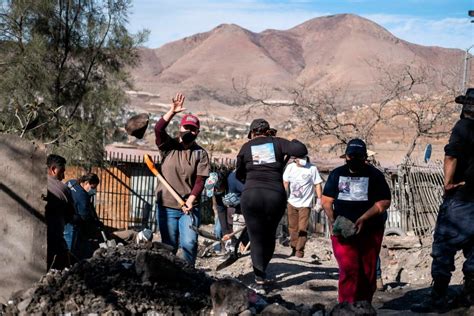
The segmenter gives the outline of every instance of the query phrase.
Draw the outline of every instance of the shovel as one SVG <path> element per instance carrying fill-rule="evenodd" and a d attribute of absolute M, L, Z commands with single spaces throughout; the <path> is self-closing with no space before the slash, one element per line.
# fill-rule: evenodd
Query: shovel
<path fill-rule="evenodd" d="M 245 235 L 246 231 L 246 227 L 242 228 L 244 229 L 241 229 L 242 233 L 239 238 L 236 245 L 235 246 L 234 251 L 226 260 L 221 263 L 216 267 L 216 271 L 219 271 L 227 267 L 228 267 L 234 263 L 239 259 L 247 255 L 244 253 L 249 249 L 250 245 L 250 241 L 248 242 L 243 251 L 239 254 L 239 245 L 242 241 L 242 237 Z"/>
<path fill-rule="evenodd" d="M 175 191 L 167 181 L 160 173 L 157 168 L 156 168 L 151 156 L 145 153 L 144 157 L 144 161 L 149 169 L 158 179 L 178 203 L 181 207 L 185 205 L 183 198 Z M 212 234 L 198 228 L 195 224 L 195 219 L 191 212 L 189 214 L 192 219 L 192 223 L 190 226 L 191 229 L 196 232 L 201 236 L 205 238 L 211 239 L 216 241 L 221 240 Z"/>

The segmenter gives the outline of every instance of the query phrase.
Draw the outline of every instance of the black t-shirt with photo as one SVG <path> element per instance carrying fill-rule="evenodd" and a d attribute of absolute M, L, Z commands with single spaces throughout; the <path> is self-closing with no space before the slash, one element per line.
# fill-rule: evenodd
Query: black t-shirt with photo
<path fill-rule="evenodd" d="M 388 185 L 382 172 L 370 165 L 366 165 L 360 172 L 352 173 L 346 164 L 333 170 L 330 174 L 324 188 L 323 195 L 334 198 L 334 219 L 340 215 L 345 217 L 354 222 L 378 201 L 391 199 L 391 193 Z M 372 217 L 367 221 L 367 225 L 378 227 L 383 227 L 387 217 L 387 213 L 385 213 Z"/>

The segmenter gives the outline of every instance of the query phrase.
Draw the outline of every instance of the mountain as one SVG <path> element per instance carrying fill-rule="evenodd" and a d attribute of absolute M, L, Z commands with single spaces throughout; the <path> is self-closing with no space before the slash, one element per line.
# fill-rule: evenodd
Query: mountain
<path fill-rule="evenodd" d="M 381 78 L 380 68 L 384 70 L 399 68 L 409 64 L 412 69 L 429 69 L 428 76 L 433 90 L 439 89 L 448 72 L 460 74 L 465 52 L 461 50 L 416 45 L 397 38 L 385 29 L 370 20 L 351 14 L 343 14 L 315 18 L 287 30 L 266 30 L 260 33 L 255 33 L 233 24 L 222 24 L 208 32 L 198 34 L 166 44 L 156 49 L 140 49 L 142 64 L 131 71 L 137 89 L 160 94 L 163 102 L 168 102 L 177 91 L 182 91 L 197 110 L 206 110 L 227 109 L 239 103 L 233 85 L 246 86 L 253 93 L 265 92 L 273 98 L 288 98 L 287 89 L 301 83 L 310 88 L 333 86 L 344 86 L 348 93 L 359 98 L 360 102 L 368 102 L 376 91 Z"/>

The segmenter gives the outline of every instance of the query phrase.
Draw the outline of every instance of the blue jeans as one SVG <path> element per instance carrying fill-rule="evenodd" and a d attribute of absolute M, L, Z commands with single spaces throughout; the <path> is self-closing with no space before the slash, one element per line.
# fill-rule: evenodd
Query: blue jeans
<path fill-rule="evenodd" d="M 221 238 L 222 238 L 222 228 L 218 217 L 216 215 L 215 217 L 214 234 L 216 237 Z M 221 251 L 221 244 L 218 244 L 214 246 L 214 251 Z"/>
<path fill-rule="evenodd" d="M 433 238 L 432 253 L 433 260 L 432 265 L 432 278 L 440 277 L 451 278 L 451 272 L 455 270 L 454 260 L 457 251 L 462 250 L 466 260 L 463 265 L 463 271 L 464 275 L 474 275 L 474 202 L 468 202 L 459 200 L 452 198 L 446 198 L 441 205 L 437 220 Z"/>
<path fill-rule="evenodd" d="M 69 223 L 65 225 L 64 232 L 64 238 L 66 242 L 68 248 L 71 252 L 73 247 L 75 248 L 77 239 L 77 233 L 76 229 L 73 224 Z"/>
<path fill-rule="evenodd" d="M 191 215 L 194 217 L 194 226 L 198 227 L 200 223 L 200 212 L 198 208 L 194 208 L 192 214 L 187 215 L 179 209 L 169 208 L 157 204 L 158 220 L 158 224 L 163 244 L 164 243 L 170 245 L 175 249 L 175 253 L 180 247 L 183 251 L 183 256 L 186 261 L 193 266 L 194 266 L 197 254 L 197 250 L 198 246 L 197 241 L 198 236 L 196 232 L 189 227 L 193 225 L 193 221 Z"/>

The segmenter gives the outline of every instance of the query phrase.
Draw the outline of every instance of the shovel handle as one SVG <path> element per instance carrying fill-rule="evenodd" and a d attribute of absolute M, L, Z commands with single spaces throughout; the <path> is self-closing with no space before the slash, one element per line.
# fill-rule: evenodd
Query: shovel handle
<path fill-rule="evenodd" d="M 181 207 L 185 205 L 184 201 L 181 197 L 171 186 L 164 177 L 160 174 L 153 161 L 150 155 L 146 154 L 144 156 L 144 160 L 146 164 L 149 169 L 158 179 L 168 191 L 171 194 Z"/>
<path fill-rule="evenodd" d="M 105 242 L 107 242 L 107 239 L 104 231 L 102 230 L 101 229 L 101 234 Z"/>

